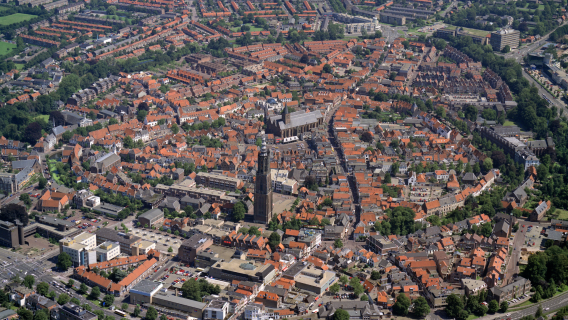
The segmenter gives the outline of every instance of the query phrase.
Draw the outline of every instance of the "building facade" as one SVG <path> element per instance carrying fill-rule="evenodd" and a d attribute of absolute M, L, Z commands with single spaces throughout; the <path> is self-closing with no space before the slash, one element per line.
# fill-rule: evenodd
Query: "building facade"
<path fill-rule="evenodd" d="M 263 137 L 262 147 L 258 159 L 258 170 L 256 176 L 254 199 L 254 222 L 257 223 L 267 224 L 272 219 L 273 199 L 270 164 L 270 152 L 267 146 L 265 137 Z"/>

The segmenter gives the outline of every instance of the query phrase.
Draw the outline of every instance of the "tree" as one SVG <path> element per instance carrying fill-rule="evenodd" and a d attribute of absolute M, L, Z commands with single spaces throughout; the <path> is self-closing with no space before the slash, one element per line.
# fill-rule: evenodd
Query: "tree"
<path fill-rule="evenodd" d="M 498 304 L 497 300 L 491 300 L 489 303 L 488 309 L 490 313 L 496 313 L 499 309 L 499 302 Z"/>
<path fill-rule="evenodd" d="M 483 166 L 484 172 L 489 172 L 492 168 L 493 170 L 493 161 L 488 156 L 483 162 Z"/>
<path fill-rule="evenodd" d="M 340 282 L 344 285 L 349 281 L 346 275 L 342 275 L 341 277 L 340 275 L 339 282 Z"/>
<path fill-rule="evenodd" d="M 48 317 L 46 312 L 42 310 L 37 310 L 34 316 L 33 320 L 48 320 Z"/>
<path fill-rule="evenodd" d="M 543 316 L 543 313 L 542 304 L 540 304 L 535 314 L 535 318 L 537 319 Z"/>
<path fill-rule="evenodd" d="M 361 140 L 368 143 L 373 141 L 373 134 L 369 131 L 365 131 L 361 136 Z"/>
<path fill-rule="evenodd" d="M 134 310 L 133 312 L 133 316 L 135 317 L 139 317 L 139 316 L 141 312 L 140 307 L 137 305 Z"/>
<path fill-rule="evenodd" d="M 122 303 L 121 308 L 121 310 L 126 311 L 128 308 L 128 303 Z"/>
<path fill-rule="evenodd" d="M 499 311 L 503 313 L 507 312 L 508 308 L 508 303 L 506 301 L 502 301 L 504 302 L 501 302 Z"/>
<path fill-rule="evenodd" d="M 91 290 L 89 297 L 94 300 L 98 299 L 100 295 L 101 294 L 100 289 L 98 286 L 94 286 Z"/>
<path fill-rule="evenodd" d="M 408 314 L 408 310 L 411 304 L 410 300 L 404 293 L 400 293 L 397 297 L 395 304 L 393 306 L 393 313 L 396 315 L 402 316 L 406 316 Z"/>
<path fill-rule="evenodd" d="M 369 299 L 368 295 L 365 294 L 361 296 L 360 299 L 362 301 L 368 301 Z"/>
<path fill-rule="evenodd" d="M 26 275 L 22 283 L 24 286 L 30 289 L 32 289 L 35 282 L 35 280 L 34 276 L 30 275 Z"/>
<path fill-rule="evenodd" d="M 430 313 L 430 308 L 427 301 L 426 300 L 423 296 L 421 296 L 414 301 L 414 305 L 413 312 L 416 317 L 423 319 L 426 315 Z"/>
<path fill-rule="evenodd" d="M 498 168 L 507 163 L 507 159 L 505 154 L 501 151 L 499 150 L 492 151 L 491 158 L 493 160 L 493 164 L 494 164 L 496 168 Z"/>
<path fill-rule="evenodd" d="M 268 238 L 270 247 L 271 247 L 272 251 L 275 251 L 277 246 L 280 244 L 281 240 L 281 239 L 280 235 L 276 232 L 272 232 Z"/>
<path fill-rule="evenodd" d="M 459 313 L 463 310 L 463 302 L 459 296 L 455 294 L 451 294 L 446 298 L 447 305 L 445 309 L 446 312 L 449 317 L 454 318 L 458 318 Z"/>
<path fill-rule="evenodd" d="M 504 47 L 503 48 L 501 52 L 504 53 L 509 53 L 510 51 L 510 47 L 511 46 L 507 45 Z"/>
<path fill-rule="evenodd" d="M 63 293 L 60 295 L 59 296 L 57 302 L 58 304 L 63 305 L 69 302 L 70 298 L 67 294 Z"/>
<path fill-rule="evenodd" d="M 168 320 L 168 317 L 166 315 L 162 314 L 160 317 L 160 320 Z"/>
<path fill-rule="evenodd" d="M 67 286 L 71 288 L 72 287 L 73 287 L 75 281 L 72 279 L 70 279 L 67 284 Z"/>
<path fill-rule="evenodd" d="M 37 141 L 41 138 L 42 134 L 42 127 L 40 123 L 36 122 L 31 122 L 26 128 L 24 132 L 24 141 L 30 143 L 32 146 L 36 144 Z"/>
<path fill-rule="evenodd" d="M 82 283 L 81 284 L 79 290 L 80 293 L 82 294 L 86 294 L 88 290 L 88 288 L 86 284 Z"/>
<path fill-rule="evenodd" d="M 168 249 L 169 254 L 170 253 L 173 252 L 173 248 L 170 246 Z"/>
<path fill-rule="evenodd" d="M 30 311 L 24 308 L 19 308 L 17 312 L 17 315 L 18 313 L 20 319 L 25 320 L 33 320 L 33 313 Z"/>
<path fill-rule="evenodd" d="M 67 271 L 69 267 L 71 267 L 73 264 L 71 260 L 71 258 L 68 253 L 62 252 L 58 257 L 57 266 L 60 270 L 65 271 Z"/>
<path fill-rule="evenodd" d="M 44 189 L 47 184 L 47 179 L 46 179 L 42 177 L 40 177 L 38 181 L 38 188 L 40 189 Z"/>
<path fill-rule="evenodd" d="M 324 74 L 325 73 L 332 73 L 333 71 L 332 67 L 328 64 L 325 64 L 322 70 Z"/>
<path fill-rule="evenodd" d="M 113 304 L 114 302 L 114 295 L 112 294 L 109 294 L 105 295 L 105 296 L 103 300 L 105 302 L 105 306 L 109 306 Z"/>
<path fill-rule="evenodd" d="M 179 128 L 177 124 L 175 123 L 173 123 L 170 128 L 173 134 L 175 134 L 179 133 Z"/>
<path fill-rule="evenodd" d="M 49 284 L 45 282 L 42 282 L 38 284 L 36 288 L 38 293 L 39 294 L 45 296 L 48 294 L 49 288 Z"/>
<path fill-rule="evenodd" d="M 148 112 L 144 110 L 139 110 L 137 116 L 138 121 L 143 123 L 146 117 Z"/>
<path fill-rule="evenodd" d="M 147 311 L 145 317 L 148 320 L 156 320 L 158 315 L 158 314 L 156 310 L 153 306 L 150 306 Z"/>
<path fill-rule="evenodd" d="M 349 320 L 350 318 L 349 313 L 346 311 L 342 309 L 337 309 L 333 315 L 333 320 Z"/>
<path fill-rule="evenodd" d="M 540 181 L 544 181 L 548 176 L 549 174 L 549 170 L 548 166 L 544 164 L 540 164 L 537 168 L 537 176 Z"/>
<path fill-rule="evenodd" d="M 115 15 L 117 10 L 116 6 L 115 6 L 112 5 L 107 8 L 107 14 L 110 15 Z"/>
<path fill-rule="evenodd" d="M 338 293 L 340 289 L 340 288 L 339 284 L 336 283 L 334 284 L 329 287 L 329 291 L 334 295 Z"/>
<path fill-rule="evenodd" d="M 336 239 L 334 243 L 334 246 L 337 248 L 341 248 L 343 247 L 343 243 L 342 243 L 341 239 Z"/>
<path fill-rule="evenodd" d="M 383 183 L 388 184 L 392 183 L 391 178 L 391 176 L 389 172 L 388 171 L 385 175 L 384 180 L 383 178 Z"/>
<path fill-rule="evenodd" d="M 17 219 L 24 225 L 28 225 L 29 221 L 29 217 L 25 207 L 17 204 L 12 203 L 3 207 L 0 211 L 0 220 L 7 221 L 14 221 Z"/>
<path fill-rule="evenodd" d="M 375 270 L 374 269 L 371 273 L 371 280 L 377 280 L 381 279 L 382 276 L 381 275 L 379 271 Z"/>
<path fill-rule="evenodd" d="M 243 220 L 244 220 L 246 211 L 245 206 L 242 202 L 239 202 L 234 206 L 233 211 L 233 218 L 235 221 L 236 222 Z"/>

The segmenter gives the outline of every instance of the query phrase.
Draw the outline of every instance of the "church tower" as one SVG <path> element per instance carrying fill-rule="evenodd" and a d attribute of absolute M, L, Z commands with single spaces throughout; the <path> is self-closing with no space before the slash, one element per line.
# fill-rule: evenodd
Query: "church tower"
<path fill-rule="evenodd" d="M 272 218 L 272 209 L 273 199 L 270 169 L 270 153 L 267 146 L 265 137 L 263 137 L 262 142 L 261 150 L 259 154 L 257 165 L 258 169 L 256 175 L 254 198 L 254 222 L 257 223 L 267 224 Z"/>
<path fill-rule="evenodd" d="M 290 119 L 290 114 L 287 106 L 285 106 L 282 116 L 283 119 L 285 124 L 290 124 L 291 120 Z"/>

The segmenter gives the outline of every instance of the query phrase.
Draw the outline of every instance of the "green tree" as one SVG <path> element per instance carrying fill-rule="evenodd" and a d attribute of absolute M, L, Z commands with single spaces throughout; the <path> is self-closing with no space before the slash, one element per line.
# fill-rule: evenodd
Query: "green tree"
<path fill-rule="evenodd" d="M 377 280 L 381 279 L 382 276 L 381 275 L 379 271 L 375 270 L 374 269 L 371 273 L 371 280 Z"/>
<path fill-rule="evenodd" d="M 233 211 L 233 217 L 236 222 L 243 220 L 244 220 L 246 212 L 245 205 L 241 202 L 239 202 L 234 206 Z"/>
<path fill-rule="evenodd" d="M 280 235 L 276 232 L 272 232 L 269 237 L 268 240 L 269 240 L 269 244 L 272 250 L 275 251 L 277 246 L 280 244 L 281 239 Z"/>
<path fill-rule="evenodd" d="M 68 253 L 62 252 L 64 253 L 59 254 L 57 264 L 56 264 L 59 269 L 63 271 L 67 271 L 69 267 L 71 267 L 73 264 L 71 260 L 71 258 Z"/>
<path fill-rule="evenodd" d="M 68 283 L 67 281 L 67 286 L 69 287 L 73 287 L 73 286 L 75 282 L 73 279 L 69 279 Z"/>
<path fill-rule="evenodd" d="M 368 301 L 369 299 L 367 294 L 363 294 L 362 296 L 361 294 L 360 301 Z"/>
<path fill-rule="evenodd" d="M 65 305 L 70 299 L 69 295 L 68 295 L 64 293 L 60 294 L 57 300 L 57 303 L 61 305 Z"/>
<path fill-rule="evenodd" d="M 540 304 L 535 314 L 535 318 L 537 319 L 543 316 L 543 309 L 541 304 Z"/>
<path fill-rule="evenodd" d="M 350 318 L 349 313 L 346 311 L 342 309 L 337 309 L 333 315 L 333 320 L 349 320 Z"/>
<path fill-rule="evenodd" d="M 105 295 L 105 296 L 103 300 L 105 302 L 105 306 L 107 307 L 113 304 L 114 302 L 114 295 L 112 294 L 109 294 Z"/>
<path fill-rule="evenodd" d="M 33 318 L 33 320 L 48 320 L 48 318 L 47 313 L 43 310 L 37 310 Z"/>
<path fill-rule="evenodd" d="M 38 188 L 40 189 L 44 189 L 47 184 L 47 179 L 46 179 L 42 177 L 40 177 L 38 181 Z"/>
<path fill-rule="evenodd" d="M 329 287 L 330 294 L 331 293 L 334 295 L 338 293 L 340 289 L 340 288 L 339 284 L 336 283 L 334 284 Z"/>
<path fill-rule="evenodd" d="M 38 293 L 39 294 L 45 296 L 48 294 L 49 288 L 49 284 L 45 282 L 42 282 L 38 284 L 36 288 Z"/>
<path fill-rule="evenodd" d="M 26 275 L 22 283 L 24 286 L 30 289 L 32 289 L 34 284 L 35 284 L 35 280 L 34 276 L 30 275 Z"/>
<path fill-rule="evenodd" d="M 21 320 L 33 320 L 33 316 L 34 316 L 32 312 L 31 311 L 24 308 L 19 308 L 17 312 L 18 315 Z"/>
<path fill-rule="evenodd" d="M 498 304 L 497 300 L 491 300 L 489 303 L 488 307 L 488 311 L 491 313 L 496 313 L 499 309 L 499 302 Z"/>
<path fill-rule="evenodd" d="M 385 175 L 384 180 L 383 178 L 383 183 L 388 184 L 392 183 L 391 182 L 391 176 L 389 172 L 388 171 Z"/>
<path fill-rule="evenodd" d="M 158 315 L 158 314 L 156 310 L 153 306 L 150 306 L 147 311 L 145 317 L 148 320 L 156 320 Z"/>
<path fill-rule="evenodd" d="M 88 288 L 86 284 L 82 283 L 81 284 L 79 290 L 80 293 L 82 294 L 86 294 L 88 290 Z"/>
<path fill-rule="evenodd" d="M 395 304 L 393 306 L 393 313 L 396 315 L 402 316 L 406 316 L 408 314 L 408 310 L 411 304 L 410 300 L 404 293 L 400 293 L 397 297 Z"/>
<path fill-rule="evenodd" d="M 179 128 L 177 124 L 175 123 L 173 123 L 170 128 L 173 134 L 175 134 L 179 133 Z"/>
<path fill-rule="evenodd" d="M 450 294 L 446 299 L 447 305 L 445 309 L 446 313 L 449 317 L 456 318 L 458 318 L 459 313 L 463 310 L 464 304 L 463 306 L 463 302 L 459 296 L 455 294 Z"/>
<path fill-rule="evenodd" d="M 507 312 L 508 308 L 508 303 L 505 301 L 504 301 L 500 303 L 500 307 L 499 311 L 503 313 Z"/>
<path fill-rule="evenodd" d="M 133 316 L 135 317 L 139 317 L 141 313 L 141 310 L 139 306 L 137 305 L 134 310 L 133 312 Z"/>
<path fill-rule="evenodd" d="M 100 289 L 98 286 L 94 286 L 91 290 L 89 297 L 94 300 L 98 299 L 100 295 L 101 294 Z"/>
<path fill-rule="evenodd" d="M 323 70 L 322 68 L 323 73 L 327 73 L 331 74 L 333 71 L 332 67 L 330 67 L 332 66 L 326 63 L 323 68 Z"/>
<path fill-rule="evenodd" d="M 418 297 L 414 302 L 413 314 L 417 317 L 423 319 L 426 315 L 430 313 L 430 308 L 427 301 L 426 300 L 423 296 Z"/>
<path fill-rule="evenodd" d="M 169 254 L 170 253 L 173 252 L 173 248 L 170 246 L 168 249 Z"/>
<path fill-rule="evenodd" d="M 126 311 L 128 308 L 128 303 L 122 303 L 121 308 L 121 310 Z"/>
<path fill-rule="evenodd" d="M 342 248 L 343 246 L 343 241 L 342 243 L 341 239 L 336 239 L 334 243 L 334 246 L 337 248 Z"/>
<path fill-rule="evenodd" d="M 347 283 L 349 280 L 346 275 L 341 275 L 339 279 L 339 282 L 343 284 L 342 285 L 348 284 Z"/>

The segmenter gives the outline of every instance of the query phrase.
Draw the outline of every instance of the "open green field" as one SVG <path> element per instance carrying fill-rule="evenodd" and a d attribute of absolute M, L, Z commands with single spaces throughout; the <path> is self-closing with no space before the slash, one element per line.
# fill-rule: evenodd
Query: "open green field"
<path fill-rule="evenodd" d="M 17 47 L 16 44 L 14 44 L 6 42 L 0 42 L 0 55 L 4 55 L 8 53 L 13 49 Z"/>
<path fill-rule="evenodd" d="M 561 220 L 568 220 L 568 210 L 556 209 L 555 214 L 557 214 L 558 215 L 554 218 L 556 219 Z"/>
<path fill-rule="evenodd" d="M 463 30 L 473 35 L 480 36 L 485 36 L 491 32 L 488 31 L 475 29 L 463 28 Z"/>
<path fill-rule="evenodd" d="M 10 8 L 2 6 L 0 6 L 0 12 L 6 11 L 10 9 Z"/>
<path fill-rule="evenodd" d="M 250 30 L 248 30 L 252 32 L 255 31 L 263 31 L 263 29 L 258 27 L 255 27 L 250 24 L 244 24 L 250 27 Z M 230 29 L 231 30 L 234 32 L 241 32 L 240 27 L 235 27 Z"/>
<path fill-rule="evenodd" d="M 25 14 L 21 13 L 17 13 L 11 15 L 5 16 L 0 19 L 0 25 L 9 25 L 11 24 L 30 20 L 37 17 L 36 15 Z"/>
<path fill-rule="evenodd" d="M 17 70 L 22 70 L 23 69 L 25 65 L 23 64 L 17 64 L 16 62 L 15 66 L 16 65 Z"/>
<path fill-rule="evenodd" d="M 35 117 L 34 116 L 33 120 L 42 119 L 46 122 L 48 122 L 49 119 L 49 115 L 39 115 Z"/>
<path fill-rule="evenodd" d="M 504 126 L 514 126 L 515 124 L 511 121 L 505 121 L 503 125 Z"/>

